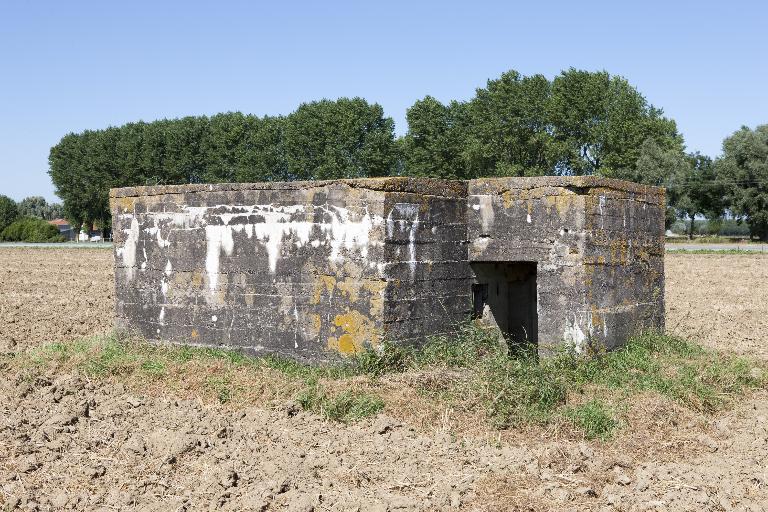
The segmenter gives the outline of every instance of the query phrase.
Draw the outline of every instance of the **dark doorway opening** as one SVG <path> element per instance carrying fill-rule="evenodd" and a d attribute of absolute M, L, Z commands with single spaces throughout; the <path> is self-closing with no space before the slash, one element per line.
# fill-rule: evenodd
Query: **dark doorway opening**
<path fill-rule="evenodd" d="M 498 328 L 511 348 L 538 343 L 537 289 L 536 280 L 536 262 L 483 262 L 471 264 L 475 277 L 475 284 L 473 284 L 473 317 L 490 326 Z"/>

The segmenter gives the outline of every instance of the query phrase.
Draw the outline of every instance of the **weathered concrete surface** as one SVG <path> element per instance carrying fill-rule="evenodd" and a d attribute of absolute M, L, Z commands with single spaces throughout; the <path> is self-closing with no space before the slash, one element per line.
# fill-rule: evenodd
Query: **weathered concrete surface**
<path fill-rule="evenodd" d="M 449 331 L 473 312 L 473 285 L 486 277 L 474 274 L 473 263 L 505 263 L 497 289 L 513 294 L 495 303 L 509 307 L 522 299 L 521 288 L 503 276 L 530 275 L 514 269 L 515 262 L 534 262 L 533 319 L 541 351 L 566 341 L 581 350 L 595 343 L 612 347 L 622 342 L 627 334 L 646 327 L 663 328 L 663 190 L 613 180 L 549 177 L 484 179 L 467 182 L 401 178 L 389 178 L 311 182 L 165 186 L 114 189 L 111 196 L 115 240 L 117 325 L 137 330 L 150 339 L 238 348 L 253 352 L 276 352 L 299 358 L 320 359 L 357 352 L 366 345 L 377 346 L 382 340 L 417 341 L 431 334 Z M 506 309 L 500 313 L 517 319 L 516 310 Z"/>
<path fill-rule="evenodd" d="M 582 351 L 593 345 L 611 348 L 624 342 L 628 335 L 646 328 L 663 329 L 664 190 L 616 180 L 589 177 L 542 177 L 538 178 L 506 178 L 473 180 L 468 185 L 468 238 L 470 242 L 469 259 L 475 262 L 527 261 L 537 263 L 538 346 L 542 352 L 565 342 Z"/>
<path fill-rule="evenodd" d="M 254 352 L 276 352 L 304 358 L 322 358 L 334 353 L 348 354 L 361 350 L 365 344 L 378 345 L 384 337 L 402 340 L 452 328 L 444 312 L 456 319 L 465 316 L 469 281 L 464 227 L 466 183 L 391 178 L 324 182 L 146 187 L 113 190 L 111 195 L 115 240 L 117 316 L 119 326 L 136 329 L 150 339 L 238 348 Z"/>

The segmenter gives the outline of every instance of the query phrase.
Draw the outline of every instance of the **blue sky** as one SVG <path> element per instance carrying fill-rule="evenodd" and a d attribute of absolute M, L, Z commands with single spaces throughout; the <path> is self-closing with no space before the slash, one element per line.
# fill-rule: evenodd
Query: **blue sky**
<path fill-rule="evenodd" d="M 742 126 L 768 123 L 768 2 L 738 2 L 616 2 L 565 1 L 491 2 L 308 2 L 84 1 L 0 0 L 0 193 L 19 199 L 32 194 L 56 199 L 46 171 L 48 151 L 65 133 L 134 121 L 236 110 L 260 115 L 288 113 L 303 101 L 356 95 L 380 103 L 395 120 L 398 134 L 405 133 L 405 109 L 427 93 L 444 101 L 470 98 L 476 88 L 510 68 L 526 74 L 542 73 L 550 77 L 571 66 L 623 75 L 657 106 L 677 121 L 689 149 L 717 156 L 723 138 Z"/>

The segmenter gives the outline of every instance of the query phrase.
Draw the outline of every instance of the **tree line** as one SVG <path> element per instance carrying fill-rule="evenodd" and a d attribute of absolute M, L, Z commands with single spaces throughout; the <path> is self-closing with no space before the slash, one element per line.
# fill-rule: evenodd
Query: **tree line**
<path fill-rule="evenodd" d="M 48 203 L 42 196 L 33 196 L 27 197 L 18 202 L 5 195 L 0 195 L 0 231 L 6 227 L 18 218 L 23 217 L 36 218 L 48 221 L 63 217 L 64 214 L 62 205 L 58 203 Z"/>
<path fill-rule="evenodd" d="M 65 135 L 50 151 L 49 173 L 64 204 L 64 214 L 75 225 L 94 223 L 109 227 L 108 190 L 113 187 L 160 184 L 309 180 L 387 176 L 418 176 L 457 179 L 495 176 L 598 175 L 668 187 L 669 218 L 704 216 L 715 218 L 727 211 L 746 220 L 755 236 L 768 237 L 767 170 L 761 167 L 756 153 L 768 151 L 764 126 L 754 131 L 742 129 L 726 141 L 723 157 L 716 162 L 703 155 L 685 153 L 683 139 L 674 123 L 623 78 L 606 73 L 568 69 L 551 80 L 541 75 L 525 76 L 510 70 L 478 89 L 470 100 L 443 103 L 429 96 L 415 102 L 407 111 L 408 133 L 397 139 L 392 118 L 385 116 L 382 107 L 360 98 L 317 101 L 303 104 L 287 116 L 256 116 L 237 112 L 135 123 Z M 757 186 L 761 194 L 746 191 Z"/>

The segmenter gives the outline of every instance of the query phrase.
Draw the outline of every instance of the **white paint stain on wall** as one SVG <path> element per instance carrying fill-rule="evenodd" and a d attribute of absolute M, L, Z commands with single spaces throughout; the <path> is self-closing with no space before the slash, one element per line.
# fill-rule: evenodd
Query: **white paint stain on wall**
<path fill-rule="evenodd" d="M 209 286 L 211 290 L 215 289 L 218 283 L 220 263 L 220 256 L 223 251 L 228 256 L 232 254 L 234 248 L 234 244 L 231 227 L 226 225 L 209 225 L 205 227 L 207 249 L 205 266 L 209 281 Z"/>
<path fill-rule="evenodd" d="M 587 339 L 586 335 L 579 325 L 578 321 L 574 316 L 573 320 L 566 318 L 563 336 L 564 341 L 572 346 L 577 354 L 582 353 L 585 347 L 585 343 Z"/>
<path fill-rule="evenodd" d="M 140 232 L 138 220 L 131 214 L 125 214 L 121 217 L 130 218 L 130 228 L 123 231 L 127 236 L 122 248 L 117 249 L 117 255 L 121 257 L 125 270 L 127 279 L 131 280 L 134 276 L 136 260 L 136 254 Z"/>
<path fill-rule="evenodd" d="M 493 196 L 489 195 L 483 195 L 479 197 L 480 206 L 479 211 L 481 216 L 482 230 L 482 234 L 490 234 L 495 220 L 495 215 L 493 207 Z"/>
<path fill-rule="evenodd" d="M 362 212 L 352 212 L 347 208 L 331 205 L 310 206 L 300 205 L 277 206 L 270 204 L 236 206 L 228 205 L 218 205 L 203 207 L 184 206 L 181 212 L 162 212 L 146 214 L 153 224 L 143 230 L 149 237 L 141 242 L 145 244 L 155 238 L 158 247 L 162 249 L 170 246 L 170 233 L 175 230 L 205 229 L 206 242 L 206 259 L 205 266 L 209 279 L 208 283 L 211 290 L 217 288 L 221 258 L 231 256 L 235 248 L 235 233 L 245 233 L 248 239 L 255 238 L 267 253 L 269 270 L 275 273 L 283 244 L 289 237 L 297 248 L 309 244 L 314 248 L 330 246 L 329 260 L 337 264 L 344 260 L 344 251 L 357 251 L 363 259 L 367 258 L 369 246 L 376 242 L 370 240 L 371 229 L 384 223 L 383 217 L 370 214 L 366 207 Z M 125 231 L 128 235 L 124 247 L 117 249 L 129 269 L 128 280 L 132 279 L 139 234 L 138 220 L 131 214 L 122 214 L 121 219 L 131 218 L 131 228 Z M 304 219 L 314 219 L 315 208 L 322 210 L 322 219 L 318 222 Z M 165 272 L 169 276 L 173 269 L 169 260 Z M 305 215 L 307 208 L 313 209 Z"/>
<path fill-rule="evenodd" d="M 599 210 L 601 229 L 605 228 L 604 227 L 604 208 L 606 204 L 606 196 L 604 195 L 600 195 L 599 198 L 598 206 Z"/>
<path fill-rule="evenodd" d="M 302 247 L 309 243 L 316 248 L 322 245 L 328 245 L 331 249 L 329 260 L 336 263 L 341 262 L 343 258 L 341 250 L 358 250 L 362 258 L 367 258 L 372 227 L 382 224 L 383 220 L 380 216 L 372 216 L 366 208 L 363 214 L 355 218 L 347 208 L 330 205 L 317 207 L 323 211 L 323 221 L 315 222 L 294 219 L 295 215 L 306 212 L 304 205 L 279 206 L 265 205 L 247 206 L 247 215 L 262 218 L 263 222 L 234 225 L 230 228 L 236 231 L 244 230 L 250 239 L 251 232 L 263 245 L 267 252 L 270 271 L 275 273 L 283 242 L 288 238 L 293 238 L 296 247 Z M 244 215 L 240 213 L 219 215 L 225 224 L 224 230 L 232 218 Z M 230 254 L 229 245 L 230 231 L 229 238 L 223 238 L 225 253 Z M 310 241 L 313 234 L 320 237 Z"/>
<path fill-rule="evenodd" d="M 408 232 L 408 245 L 407 247 L 408 253 L 409 274 L 412 281 L 415 277 L 416 265 L 416 235 L 420 224 L 419 217 L 419 213 L 420 205 L 412 203 L 395 203 L 387 216 L 386 228 L 388 237 L 393 239 L 396 228 L 403 233 Z M 398 256 L 400 255 L 398 246 Z"/>
<path fill-rule="evenodd" d="M 576 353 L 582 353 L 586 348 L 589 339 L 595 336 L 595 327 L 593 321 L 593 317 L 590 311 L 574 314 L 573 320 L 566 317 L 564 333 L 564 339 L 566 343 L 570 343 L 573 347 Z M 608 328 L 604 319 L 602 322 L 602 334 L 605 339 L 608 335 Z"/>

